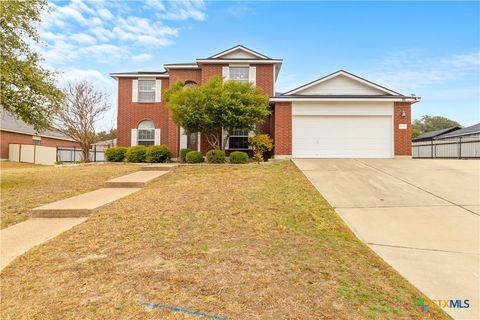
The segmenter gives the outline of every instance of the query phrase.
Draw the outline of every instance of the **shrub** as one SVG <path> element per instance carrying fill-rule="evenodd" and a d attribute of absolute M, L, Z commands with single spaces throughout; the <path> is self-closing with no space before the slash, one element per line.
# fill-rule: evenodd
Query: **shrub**
<path fill-rule="evenodd" d="M 268 134 L 256 134 L 253 136 L 248 138 L 248 144 L 252 147 L 253 151 L 253 159 L 258 163 L 264 161 L 265 157 L 264 158 L 265 153 L 272 150 L 273 146 L 273 141 Z"/>
<path fill-rule="evenodd" d="M 235 164 L 244 164 L 248 162 L 248 154 L 245 152 L 237 151 L 235 151 L 230 154 L 230 163 Z"/>
<path fill-rule="evenodd" d="M 126 151 L 127 153 L 127 148 L 125 147 L 111 147 L 106 150 L 105 153 L 106 160 L 110 162 L 120 162 L 124 161 L 125 155 Z"/>
<path fill-rule="evenodd" d="M 191 151 L 186 154 L 186 162 L 189 163 L 201 163 L 204 161 L 202 153 L 197 151 Z"/>
<path fill-rule="evenodd" d="M 222 150 L 211 150 L 207 152 L 206 157 L 208 162 L 211 163 L 225 163 L 225 152 Z"/>
<path fill-rule="evenodd" d="M 181 162 L 185 162 L 186 160 L 186 154 L 191 151 L 195 151 L 187 148 L 184 149 L 181 149 L 180 152 L 180 156 Z"/>
<path fill-rule="evenodd" d="M 125 154 L 125 158 L 128 162 L 132 162 L 136 163 L 145 162 L 146 157 L 147 147 L 146 146 L 138 145 L 140 146 L 135 146 L 129 147 L 126 153 Z"/>
<path fill-rule="evenodd" d="M 147 148 L 146 155 L 146 162 L 153 163 L 163 163 L 169 160 L 170 156 L 170 153 L 169 148 L 163 145 L 155 145 Z"/>

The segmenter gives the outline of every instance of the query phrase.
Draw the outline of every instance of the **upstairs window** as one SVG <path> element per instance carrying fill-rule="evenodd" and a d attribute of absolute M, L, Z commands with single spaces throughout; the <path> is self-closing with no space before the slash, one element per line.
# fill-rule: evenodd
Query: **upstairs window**
<path fill-rule="evenodd" d="M 247 149 L 249 148 L 248 144 L 249 130 L 235 129 L 233 129 L 230 133 L 229 139 L 229 143 L 228 148 L 231 149 Z"/>
<path fill-rule="evenodd" d="M 240 82 L 249 82 L 249 67 L 230 67 L 229 70 L 229 79 L 232 80 Z"/>
<path fill-rule="evenodd" d="M 150 146 L 155 144 L 155 127 L 153 123 L 153 122 L 146 120 L 140 123 L 138 127 L 138 145 Z"/>
<path fill-rule="evenodd" d="M 138 80 L 138 101 L 141 102 L 155 102 L 156 90 L 156 81 L 154 80 Z"/>

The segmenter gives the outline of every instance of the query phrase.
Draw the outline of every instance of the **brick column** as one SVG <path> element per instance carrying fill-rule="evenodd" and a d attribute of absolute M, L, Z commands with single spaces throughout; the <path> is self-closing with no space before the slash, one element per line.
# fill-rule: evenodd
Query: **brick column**
<path fill-rule="evenodd" d="M 395 156 L 411 156 L 412 149 L 411 138 L 411 102 L 394 102 L 394 152 Z M 402 117 L 402 112 L 405 112 L 405 117 Z"/>
<path fill-rule="evenodd" d="M 275 102 L 274 119 L 274 152 L 275 158 L 287 158 L 291 157 L 292 151 L 292 102 Z"/>

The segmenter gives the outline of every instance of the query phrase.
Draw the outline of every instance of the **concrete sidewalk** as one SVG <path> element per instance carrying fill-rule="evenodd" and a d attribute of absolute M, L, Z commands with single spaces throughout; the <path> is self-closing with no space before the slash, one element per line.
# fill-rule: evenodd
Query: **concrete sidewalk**
<path fill-rule="evenodd" d="M 452 160 L 378 159 L 295 159 L 295 163 L 333 207 L 358 237 L 410 282 L 427 295 L 431 300 L 469 300 L 469 308 L 444 308 L 444 310 L 456 319 L 480 319 L 479 286 L 480 256 L 479 214 L 480 202 L 480 161 Z"/>
<path fill-rule="evenodd" d="M 26 221 L 22 222 L 0 231 L 0 270 L 1 270 L 17 257 L 28 251 L 35 246 L 55 237 L 65 231 L 86 220 L 88 218 L 33 218 Z"/>
<path fill-rule="evenodd" d="M 105 182 L 105 188 L 139 188 L 143 187 L 150 182 L 159 177 L 169 172 L 167 171 L 159 170 L 155 170 L 151 169 L 151 170 L 138 171 L 130 174 L 109 180 Z"/>
<path fill-rule="evenodd" d="M 140 190 L 140 188 L 102 188 L 97 190 L 69 198 L 48 204 L 31 210 L 31 216 L 34 217 L 54 218 L 71 217 L 82 217 L 90 215 L 102 207 L 117 200 Z"/>

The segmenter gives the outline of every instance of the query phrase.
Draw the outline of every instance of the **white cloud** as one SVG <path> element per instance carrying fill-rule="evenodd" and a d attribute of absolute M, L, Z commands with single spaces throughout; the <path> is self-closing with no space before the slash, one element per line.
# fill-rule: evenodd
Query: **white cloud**
<path fill-rule="evenodd" d="M 98 9 L 98 13 L 101 18 L 109 20 L 113 19 L 113 14 L 107 9 L 103 8 L 99 10 Z"/>
<path fill-rule="evenodd" d="M 114 82 L 105 75 L 96 70 L 90 69 L 69 68 L 62 72 L 61 72 L 58 78 L 59 85 L 64 88 L 67 82 L 73 83 L 81 81 L 86 80 L 92 83 L 97 86 L 103 87 L 103 88 L 111 86 Z"/>
<path fill-rule="evenodd" d="M 83 44 L 92 45 L 97 43 L 97 41 L 93 36 L 83 33 L 75 33 L 70 36 L 71 39 L 74 40 L 80 44 Z"/>
<path fill-rule="evenodd" d="M 437 84 L 442 84 L 448 81 L 458 79 L 467 76 L 477 74 L 480 70 L 480 52 L 472 52 L 468 53 L 456 54 L 451 56 L 438 58 L 432 58 L 428 60 L 419 60 L 407 55 L 387 59 L 380 64 L 379 70 L 372 72 L 370 77 L 379 82 L 398 90 L 405 89 L 415 89 Z"/>
<path fill-rule="evenodd" d="M 202 21 L 206 19 L 205 8 L 205 3 L 201 0 L 195 0 L 173 1 L 164 2 L 157 0 L 148 0 L 146 3 L 147 6 L 158 10 L 157 16 L 162 19 L 175 20 L 183 20 L 192 19 Z"/>
<path fill-rule="evenodd" d="M 109 63 L 118 59 L 124 56 L 128 56 L 129 52 L 128 50 L 119 46 L 111 44 L 100 44 L 81 48 L 77 51 L 80 56 L 88 57 L 95 60 L 100 63 Z"/>
<path fill-rule="evenodd" d="M 81 12 L 70 6 L 64 6 L 66 7 L 58 6 L 57 5 L 57 9 L 62 16 L 65 17 L 71 18 L 84 25 L 87 24 L 87 20 L 84 17 Z"/>
<path fill-rule="evenodd" d="M 132 56 L 132 60 L 138 62 L 142 62 L 151 60 L 153 57 L 153 55 L 147 53 L 143 53 L 141 54 L 137 54 L 139 55 Z"/>
<path fill-rule="evenodd" d="M 164 47 L 172 44 L 182 27 L 177 25 L 173 26 L 169 25 L 168 20 L 205 20 L 205 4 L 199 0 L 161 2 L 157 0 L 149 0 L 143 5 L 132 2 L 109 2 L 72 0 L 68 2 L 58 2 L 50 3 L 51 11 L 43 16 L 43 21 L 38 28 L 40 37 L 48 44 L 39 49 L 48 63 L 59 66 L 76 61 L 89 61 L 103 63 L 112 63 L 122 57 L 126 58 L 140 55 L 145 47 Z M 149 11 L 146 15 L 145 8 Z"/>
<path fill-rule="evenodd" d="M 241 18 L 252 12 L 252 10 L 244 3 L 238 2 L 228 8 L 227 9 L 227 13 L 232 16 L 237 18 Z"/>

